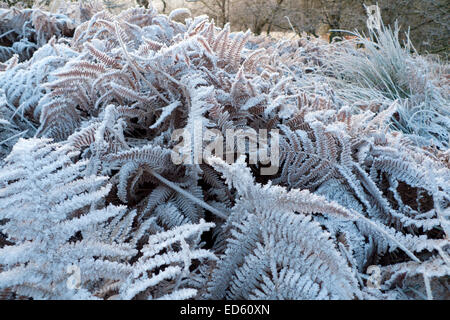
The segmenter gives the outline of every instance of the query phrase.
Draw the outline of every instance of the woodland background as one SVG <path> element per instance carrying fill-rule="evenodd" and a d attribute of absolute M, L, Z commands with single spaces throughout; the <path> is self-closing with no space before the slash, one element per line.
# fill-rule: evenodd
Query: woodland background
<path fill-rule="evenodd" d="M 116 13 L 137 4 L 148 8 L 150 2 L 162 13 L 167 14 L 177 8 L 189 8 L 195 16 L 202 14 L 206 14 L 215 20 L 218 26 L 222 27 L 229 21 L 233 31 L 250 29 L 257 35 L 265 33 L 279 37 L 279 33 L 291 33 L 295 32 L 299 35 L 303 32 L 316 36 L 326 37 L 331 40 L 336 36 L 342 36 L 344 33 L 334 32 L 329 30 L 356 30 L 365 31 L 367 18 L 365 6 L 378 4 L 385 24 L 393 25 L 397 20 L 401 29 L 410 32 L 410 38 L 415 47 L 419 52 L 437 54 L 448 58 L 448 48 L 450 32 L 450 13 L 448 0 L 398 0 L 394 1 L 382 0 L 378 1 L 356 0 L 152 0 L 103 0 L 103 5 Z M 55 11 L 64 1 L 40 0 L 42 1 L 28 0 L 24 1 L 6 0 L 7 6 L 18 5 L 25 7 L 31 7 L 35 5 L 45 6 L 52 5 Z"/>

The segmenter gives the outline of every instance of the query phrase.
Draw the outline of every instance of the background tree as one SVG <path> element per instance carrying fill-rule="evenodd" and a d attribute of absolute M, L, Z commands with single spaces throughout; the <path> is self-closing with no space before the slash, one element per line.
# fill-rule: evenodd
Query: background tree
<path fill-rule="evenodd" d="M 231 4 L 233 0 L 186 0 L 187 3 L 191 3 L 195 4 L 192 6 L 195 10 L 206 14 L 215 20 L 217 25 L 222 27 L 230 21 L 230 12 Z"/>
<path fill-rule="evenodd" d="M 255 34 L 270 33 L 275 31 L 290 32 L 294 31 L 299 35 L 303 32 L 317 36 L 329 34 L 331 40 L 337 36 L 342 36 L 344 33 L 332 30 L 347 30 L 352 31 L 356 29 L 367 33 L 366 23 L 367 17 L 365 6 L 377 4 L 373 1 L 367 0 L 186 0 L 178 6 L 189 6 L 195 15 L 200 14 L 206 14 L 215 19 L 217 25 L 222 26 L 227 22 L 231 22 L 233 30 L 244 30 L 250 28 Z M 448 50 L 450 30 L 450 14 L 448 8 L 448 0 L 401 0 L 397 1 L 379 0 L 378 3 L 384 23 L 393 26 L 397 20 L 403 32 L 410 30 L 410 37 L 417 50 L 445 54 Z"/>

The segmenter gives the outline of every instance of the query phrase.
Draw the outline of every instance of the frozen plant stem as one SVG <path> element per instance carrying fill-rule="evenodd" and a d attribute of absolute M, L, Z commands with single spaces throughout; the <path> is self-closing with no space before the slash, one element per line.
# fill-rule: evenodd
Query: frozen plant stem
<path fill-rule="evenodd" d="M 173 182 L 166 179 L 157 173 L 153 170 L 150 170 L 150 173 L 156 178 L 169 187 L 173 189 L 187 198 L 193 202 L 197 204 L 206 210 L 207 210 L 219 217 L 225 220 L 227 219 L 227 215 L 226 215 L 208 204 L 205 202 L 195 197 L 191 194 L 181 188 Z"/>

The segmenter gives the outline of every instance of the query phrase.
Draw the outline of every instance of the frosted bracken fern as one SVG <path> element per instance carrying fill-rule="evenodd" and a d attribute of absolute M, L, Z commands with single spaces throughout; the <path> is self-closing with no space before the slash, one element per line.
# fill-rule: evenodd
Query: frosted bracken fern
<path fill-rule="evenodd" d="M 445 83 L 440 74 L 429 72 L 426 79 L 418 77 L 426 61 L 409 53 L 387 29 L 378 34 L 380 45 L 368 40 L 365 51 L 348 42 L 327 44 L 315 39 L 277 42 L 245 32 L 232 32 L 229 24 L 220 29 L 207 16 L 191 17 L 187 10 L 178 10 L 167 16 L 150 7 L 125 10 L 118 15 L 92 9 L 75 28 L 73 35 L 60 32 L 66 18 L 31 10 L 40 23 L 31 34 L 38 38 L 32 50 L 1 49 L 5 57 L 0 64 L 0 287 L 11 297 L 33 298 L 162 299 L 440 299 L 448 298 L 450 209 L 450 170 L 447 131 Z M 405 68 L 411 76 L 409 97 L 401 96 L 398 87 L 403 84 L 394 63 L 400 55 L 408 58 Z M 423 120 L 429 130 L 415 125 L 420 112 L 413 114 L 405 123 L 405 110 L 420 110 L 431 101 L 437 113 Z M 211 153 L 209 133 L 225 138 L 230 129 L 237 133 L 240 143 L 223 139 L 214 140 L 216 149 Z M 0 12 L 0 20 L 29 13 L 9 10 Z M 346 65 L 350 55 L 357 62 L 369 59 L 370 65 Z M 251 149 L 253 133 L 258 137 L 258 151 Z M 391 83 L 376 74 L 388 70 Z M 265 161 L 278 153 L 280 159 L 275 164 Z M 42 37 L 43 30 L 53 30 L 54 37 Z M 359 71 L 366 77 L 352 87 Z M 271 164 L 276 170 L 263 173 Z"/>

